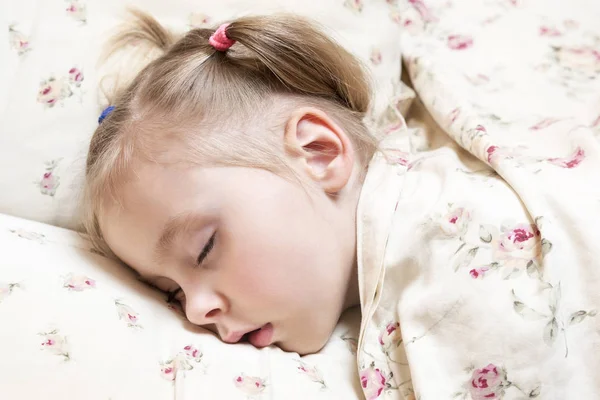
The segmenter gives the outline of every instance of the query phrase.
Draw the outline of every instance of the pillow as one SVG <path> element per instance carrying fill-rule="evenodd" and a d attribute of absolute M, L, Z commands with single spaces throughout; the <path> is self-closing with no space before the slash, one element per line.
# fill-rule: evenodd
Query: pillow
<path fill-rule="evenodd" d="M 72 231 L 0 214 L 0 246 L 3 250 L 0 272 L 0 392 L 5 399 L 149 399 L 312 399 L 362 399 L 355 357 L 356 341 L 360 320 L 359 309 L 352 309 L 344 315 L 328 344 L 317 354 L 302 357 L 273 347 L 259 350 L 247 344 L 228 345 L 218 340 L 212 333 L 192 325 L 175 309 L 167 306 L 164 295 L 137 281 L 132 272 L 116 262 L 90 252 L 90 244 Z"/>
<path fill-rule="evenodd" d="M 77 208 L 89 140 L 97 124 L 102 102 L 98 89 L 99 74 L 96 67 L 103 44 L 123 18 L 126 4 L 148 12 L 166 25 L 181 31 L 197 26 L 214 26 L 222 21 L 248 14 L 288 11 L 316 19 L 332 31 L 334 37 L 362 60 L 372 73 L 376 95 L 371 119 L 376 120 L 385 113 L 398 108 L 399 99 L 405 96 L 400 83 L 400 51 L 397 42 L 400 25 L 392 1 L 328 0 L 313 2 L 302 0 L 176 0 L 169 2 L 150 0 L 89 2 L 85 0 L 48 0 L 41 2 L 22 0 L 7 0 L 8 38 L 0 46 L 2 65 L 0 81 L 5 90 L 0 100 L 0 158 L 6 167 L 0 170 L 0 180 L 3 184 L 3 194 L 0 198 L 0 212 L 70 228 L 79 228 Z"/>

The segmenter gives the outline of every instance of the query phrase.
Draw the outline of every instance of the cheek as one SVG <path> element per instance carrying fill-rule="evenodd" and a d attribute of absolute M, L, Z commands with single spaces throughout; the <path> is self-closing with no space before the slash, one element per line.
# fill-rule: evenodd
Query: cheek
<path fill-rule="evenodd" d="M 271 268 L 262 264 L 243 263 L 238 265 L 233 275 L 228 278 L 228 285 L 233 296 L 241 300 L 254 303 L 261 302 L 268 302 L 280 298 L 282 294 L 286 292 L 286 283 L 282 282 L 278 274 L 273 272 Z"/>
<path fill-rule="evenodd" d="M 290 277 L 285 271 L 288 266 L 284 263 L 284 259 L 278 254 L 274 254 L 274 249 L 269 249 L 261 252 L 254 249 L 248 249 L 240 248 L 235 257 L 231 257 L 227 275 L 228 285 L 238 296 L 253 299 L 276 299 L 280 297 L 290 290 L 290 285 L 288 281 Z"/>
<path fill-rule="evenodd" d="M 232 297 L 256 306 L 265 305 L 272 308 L 274 303 L 298 308 L 308 298 L 323 300 L 328 287 L 336 279 L 335 268 L 338 257 L 329 228 L 315 212 L 315 205 L 307 200 L 304 193 L 288 192 L 283 191 L 266 199 L 252 198 L 249 193 L 243 208 L 239 208 L 223 222 L 225 246 L 220 261 L 227 271 L 223 283 Z"/>
<path fill-rule="evenodd" d="M 231 252 L 225 265 L 228 265 L 224 283 L 230 296 L 239 302 L 256 307 L 267 307 L 272 308 L 274 304 L 285 305 L 289 306 L 296 303 L 306 296 L 307 291 L 316 286 L 318 277 L 308 266 L 315 264 L 310 259 L 310 252 L 305 252 L 303 256 L 298 250 L 282 248 L 276 245 L 258 247 L 248 244 L 237 246 L 235 253 Z M 264 250 L 256 250 L 260 248 Z"/>

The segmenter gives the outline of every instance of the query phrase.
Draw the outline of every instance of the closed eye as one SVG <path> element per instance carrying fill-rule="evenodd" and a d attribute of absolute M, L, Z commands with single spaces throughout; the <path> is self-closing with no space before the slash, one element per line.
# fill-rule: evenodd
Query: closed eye
<path fill-rule="evenodd" d="M 197 262 L 197 266 L 200 266 L 204 261 L 214 247 L 216 236 L 216 232 L 215 232 L 206 244 L 196 260 Z"/>
<path fill-rule="evenodd" d="M 182 290 L 181 288 L 177 288 L 176 290 L 171 291 L 167 293 L 167 303 L 173 303 L 176 299 L 177 294 Z"/>

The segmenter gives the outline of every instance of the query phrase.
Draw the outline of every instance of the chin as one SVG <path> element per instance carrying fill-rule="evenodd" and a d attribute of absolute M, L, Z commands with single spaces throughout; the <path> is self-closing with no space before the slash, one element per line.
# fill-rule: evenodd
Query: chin
<path fill-rule="evenodd" d="M 275 345 L 287 352 L 292 352 L 297 353 L 301 356 L 317 353 L 324 347 L 328 340 L 328 337 L 323 340 L 301 341 L 291 341 L 279 342 Z"/>

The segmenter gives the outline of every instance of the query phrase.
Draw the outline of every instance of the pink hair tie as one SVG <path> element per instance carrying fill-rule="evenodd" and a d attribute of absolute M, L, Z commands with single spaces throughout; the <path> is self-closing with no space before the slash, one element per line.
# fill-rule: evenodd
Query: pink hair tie
<path fill-rule="evenodd" d="M 235 42 L 235 40 L 229 39 L 226 34 L 226 28 L 231 24 L 225 23 L 220 26 L 209 38 L 209 42 L 217 51 L 221 51 L 223 52 L 229 49 Z"/>

